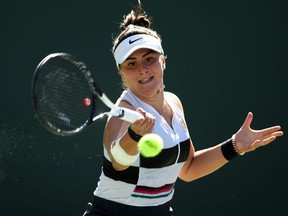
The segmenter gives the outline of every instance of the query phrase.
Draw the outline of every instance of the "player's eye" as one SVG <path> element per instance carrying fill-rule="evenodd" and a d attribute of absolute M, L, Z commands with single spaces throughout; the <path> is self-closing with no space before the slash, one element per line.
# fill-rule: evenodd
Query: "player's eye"
<path fill-rule="evenodd" d="M 149 57 L 145 59 L 147 60 L 145 61 L 149 62 L 153 61 L 154 58 L 153 57 Z"/>
<path fill-rule="evenodd" d="M 128 62 L 127 66 L 129 67 L 133 67 L 136 66 L 136 62 Z"/>

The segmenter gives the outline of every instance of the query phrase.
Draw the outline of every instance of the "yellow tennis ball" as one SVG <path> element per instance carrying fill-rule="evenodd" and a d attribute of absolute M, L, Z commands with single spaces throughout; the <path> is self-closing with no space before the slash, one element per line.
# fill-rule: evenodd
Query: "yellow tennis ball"
<path fill-rule="evenodd" d="M 138 145 L 139 150 L 141 154 L 145 157 L 154 157 L 156 156 L 162 151 L 163 147 L 163 140 L 159 135 L 150 133 L 145 135 L 139 140 Z"/>

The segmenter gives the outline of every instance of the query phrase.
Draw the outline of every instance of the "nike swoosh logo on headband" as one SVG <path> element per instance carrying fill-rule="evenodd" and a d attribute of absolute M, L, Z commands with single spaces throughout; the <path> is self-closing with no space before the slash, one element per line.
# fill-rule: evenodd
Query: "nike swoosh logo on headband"
<path fill-rule="evenodd" d="M 129 39 L 131 40 L 129 40 L 129 44 L 131 44 L 141 39 L 144 39 L 141 37 L 134 40 Z"/>

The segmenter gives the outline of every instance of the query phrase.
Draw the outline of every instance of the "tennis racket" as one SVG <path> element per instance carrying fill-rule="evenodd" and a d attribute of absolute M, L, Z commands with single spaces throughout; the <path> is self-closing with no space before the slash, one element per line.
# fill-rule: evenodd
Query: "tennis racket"
<path fill-rule="evenodd" d="M 85 64 L 72 55 L 67 53 L 53 53 L 43 59 L 36 68 L 33 76 L 32 87 L 33 106 L 38 118 L 45 128 L 56 135 L 69 136 L 81 132 L 94 122 L 99 119 L 106 116 L 115 116 L 121 119 L 132 123 L 141 118 L 141 114 L 132 110 L 125 108 L 116 106 L 103 92 L 93 78 L 91 73 Z M 96 108 L 98 105 L 98 98 L 111 110 L 96 115 Z"/>

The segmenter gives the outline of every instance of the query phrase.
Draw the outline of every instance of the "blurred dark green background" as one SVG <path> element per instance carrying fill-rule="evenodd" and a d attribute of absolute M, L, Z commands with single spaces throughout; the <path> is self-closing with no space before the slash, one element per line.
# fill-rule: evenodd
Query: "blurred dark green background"
<path fill-rule="evenodd" d="M 121 91 L 121 85 L 110 49 L 112 45 L 112 35 L 119 34 L 118 25 L 123 15 L 130 11 L 137 1 L 101 0 L 11 0 L 2 2 L 0 10 L 1 37 L 0 62 L 0 94 L 1 98 L 0 127 L 0 215 L 59 216 L 81 216 L 91 196 L 100 175 L 102 152 L 102 133 L 105 121 L 98 122 L 82 134 L 72 137 L 56 137 L 42 128 L 34 115 L 31 103 L 31 82 L 34 69 L 42 58 L 53 52 L 68 52 L 77 56 L 87 64 L 102 85 L 103 89 L 112 100 L 116 100 Z M 194 145 L 198 149 L 209 147 L 225 140 L 239 129 L 248 111 L 252 111 L 254 115 L 253 128 L 258 129 L 278 124 L 287 132 L 287 105 L 288 9 L 287 0 L 204 0 L 200 1 L 186 0 L 174 1 L 160 0 L 154 1 L 142 0 L 147 13 L 153 17 L 153 27 L 163 36 L 163 45 L 168 57 L 165 78 L 166 90 L 175 92 L 182 100 Z M 215 215 L 279 215 L 287 211 L 288 153 L 287 135 L 278 139 L 271 145 L 236 159 L 217 172 L 189 184 L 178 181 L 173 206 L 177 216 L 194 215 L 200 216 Z"/>

